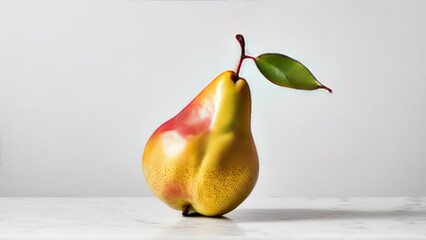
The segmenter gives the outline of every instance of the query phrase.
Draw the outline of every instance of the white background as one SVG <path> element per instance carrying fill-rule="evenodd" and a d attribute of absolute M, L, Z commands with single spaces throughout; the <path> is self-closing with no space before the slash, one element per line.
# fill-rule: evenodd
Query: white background
<path fill-rule="evenodd" d="M 264 79 L 250 60 L 245 62 L 242 73 L 251 86 L 253 105 L 252 127 L 261 163 L 259 180 L 253 196 L 373 196 L 426 195 L 426 95 L 426 1 L 138 1 L 129 1 L 0 1 L 0 196 L 151 196 L 141 171 L 141 155 L 146 141 L 155 128 L 178 112 L 207 84 L 222 71 L 235 68 L 240 50 L 233 36 L 238 32 L 245 34 L 249 54 L 255 55 L 264 52 L 280 52 L 300 60 L 324 83 L 335 91 L 332 95 L 323 90 L 307 92 L 277 87 Z"/>

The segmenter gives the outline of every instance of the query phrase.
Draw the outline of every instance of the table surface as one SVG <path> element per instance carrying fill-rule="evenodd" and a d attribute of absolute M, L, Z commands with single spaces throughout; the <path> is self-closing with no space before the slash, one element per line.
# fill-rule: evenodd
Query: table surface
<path fill-rule="evenodd" d="M 126 239 L 266 239 L 410 239 L 426 239 L 426 197 L 416 198 L 403 197 L 391 198 L 285 198 L 279 197 L 257 198 L 251 197 L 231 213 L 219 218 L 197 217 L 182 217 L 180 212 L 171 209 L 155 198 L 0 198 L 0 239 Z"/>

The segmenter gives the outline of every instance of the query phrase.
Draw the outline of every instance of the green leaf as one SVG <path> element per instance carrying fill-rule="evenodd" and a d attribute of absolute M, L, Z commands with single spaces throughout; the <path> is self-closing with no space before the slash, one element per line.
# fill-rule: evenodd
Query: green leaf
<path fill-rule="evenodd" d="M 260 71 L 268 80 L 277 85 L 296 89 L 309 90 L 313 90 L 321 88 L 325 89 L 331 93 L 333 91 L 318 81 L 314 76 L 303 64 L 296 60 L 287 56 L 281 54 L 271 53 L 262 54 L 255 58 L 256 65 Z"/>

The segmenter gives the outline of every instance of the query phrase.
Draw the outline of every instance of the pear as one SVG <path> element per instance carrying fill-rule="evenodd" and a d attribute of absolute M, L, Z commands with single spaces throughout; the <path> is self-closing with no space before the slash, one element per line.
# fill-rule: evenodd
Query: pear
<path fill-rule="evenodd" d="M 251 132 L 251 98 L 248 84 L 245 79 L 239 77 L 242 64 L 245 59 L 253 60 L 264 77 L 271 82 L 279 86 L 302 90 L 326 89 L 331 94 L 332 90 L 317 80 L 310 70 L 298 61 L 286 55 L 274 53 L 265 53 L 256 57 L 245 54 L 245 39 L 240 33 L 235 36 L 241 48 L 240 59 L 235 71 L 225 71 L 218 76 L 195 97 L 188 105 L 175 116 L 156 129 L 147 142 L 143 155 L 142 166 L 146 180 L 153 193 L 161 200 L 173 209 L 180 210 L 184 216 L 197 213 L 207 216 L 220 216 L 233 210 L 246 199 L 256 184 L 259 170 L 258 156 Z"/>
<path fill-rule="evenodd" d="M 257 153 L 251 131 L 251 98 L 248 84 L 245 79 L 241 78 L 234 71 L 225 71 L 218 76 L 197 95 L 188 105 L 175 116 L 161 125 L 152 135 L 147 142 L 143 155 L 142 166 L 148 185 L 156 197 L 172 208 L 181 211 L 184 216 L 194 213 L 198 213 L 206 216 L 220 216 L 233 210 L 246 199 L 254 187 L 258 178 L 259 166 Z"/>

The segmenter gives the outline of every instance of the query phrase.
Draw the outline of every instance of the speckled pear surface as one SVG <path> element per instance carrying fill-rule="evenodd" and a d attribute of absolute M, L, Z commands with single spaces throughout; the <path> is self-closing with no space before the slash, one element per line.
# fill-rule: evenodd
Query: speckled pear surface
<path fill-rule="evenodd" d="M 142 164 L 145 177 L 149 186 L 154 194 L 170 207 L 181 211 L 186 208 L 190 212 L 197 212 L 206 216 L 216 216 L 225 214 L 235 208 L 246 199 L 254 187 L 257 180 L 259 167 L 257 154 L 251 131 L 251 99 L 249 87 L 246 81 L 231 71 L 227 71 L 220 74 L 193 99 L 186 107 L 175 116 L 160 126 L 149 139 L 144 150 Z"/>

